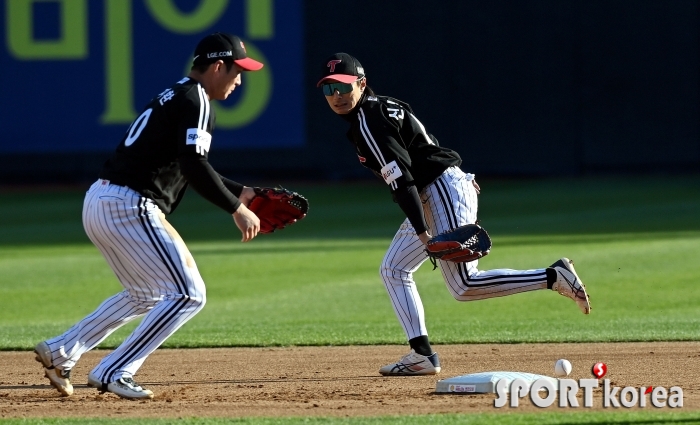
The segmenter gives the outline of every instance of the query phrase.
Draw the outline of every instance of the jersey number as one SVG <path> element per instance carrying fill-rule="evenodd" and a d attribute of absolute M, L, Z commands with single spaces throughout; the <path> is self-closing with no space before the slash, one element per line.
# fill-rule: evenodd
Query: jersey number
<path fill-rule="evenodd" d="M 140 115 L 132 124 L 129 128 L 127 133 L 127 137 L 124 143 L 127 147 L 134 143 L 139 136 L 146 125 L 150 116 L 152 112 L 152 108 L 149 108 Z"/>

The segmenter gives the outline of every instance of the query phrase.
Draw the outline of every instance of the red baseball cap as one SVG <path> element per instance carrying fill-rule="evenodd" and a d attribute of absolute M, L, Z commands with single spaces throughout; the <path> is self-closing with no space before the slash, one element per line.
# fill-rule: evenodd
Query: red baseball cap
<path fill-rule="evenodd" d="M 216 32 L 205 37 L 199 42 L 195 50 L 193 64 L 197 65 L 211 63 L 221 59 L 231 58 L 238 65 L 246 71 L 256 71 L 265 66 L 260 62 L 248 57 L 244 44 L 239 37 L 231 34 Z"/>
<path fill-rule="evenodd" d="M 361 78 L 365 77 L 364 70 L 362 66 L 358 60 L 349 54 L 340 52 L 333 55 L 326 59 L 321 73 L 321 78 L 316 85 L 318 87 L 327 82 L 339 82 L 349 84 L 354 82 Z"/>

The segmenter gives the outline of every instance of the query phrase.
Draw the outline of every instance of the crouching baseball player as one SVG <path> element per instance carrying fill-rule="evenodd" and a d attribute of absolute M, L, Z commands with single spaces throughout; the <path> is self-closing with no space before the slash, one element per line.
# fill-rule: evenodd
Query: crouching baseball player
<path fill-rule="evenodd" d="M 35 352 L 51 384 L 65 397 L 73 393 L 70 372 L 82 355 L 96 346 L 118 328 L 140 317 L 142 321 L 121 345 L 101 360 L 88 376 L 88 385 L 130 399 L 151 399 L 154 393 L 135 382 L 133 377 L 149 355 L 205 306 L 206 298 L 205 285 L 189 250 L 164 215 L 174 212 L 189 185 L 209 201 L 231 214 L 245 242 L 255 238 L 261 228 L 259 218 L 246 207 L 255 196 L 254 189 L 220 176 L 208 162 L 214 118 L 209 99 L 225 99 L 241 82 L 242 72 L 260 70 L 264 64 L 247 57 L 244 45 L 238 37 L 217 32 L 202 39 L 196 48 L 193 65 L 190 74 L 154 97 L 132 124 L 85 196 L 82 219 L 86 234 L 104 256 L 125 290 L 106 300 L 93 312 L 62 334 L 37 344 Z"/>
<path fill-rule="evenodd" d="M 461 158 L 455 151 L 439 145 L 437 139 L 427 131 L 407 103 L 390 97 L 376 95 L 367 84 L 365 71 L 357 59 L 347 53 L 337 53 L 325 59 L 317 86 L 321 88 L 329 107 L 349 124 L 348 138 L 354 144 L 359 162 L 372 171 L 388 185 L 394 200 L 407 217 L 392 240 L 380 267 L 380 273 L 397 317 L 406 334 L 411 351 L 397 362 L 381 367 L 379 371 L 382 375 L 422 375 L 439 373 L 441 368 L 437 353 L 432 350 L 428 337 L 423 306 L 412 274 L 431 256 L 437 258 L 446 286 L 454 298 L 460 301 L 472 301 L 536 290 L 553 290 L 573 300 L 584 314 L 589 314 L 591 309 L 587 293 L 570 260 L 562 258 L 550 266 L 531 270 L 498 269 L 485 271 L 478 269 L 478 257 L 488 253 L 488 249 L 479 253 L 467 240 L 431 240 L 436 236 L 476 223 L 479 187 L 472 175 L 460 170 Z M 487 238 L 486 232 L 478 232 L 474 239 Z"/>

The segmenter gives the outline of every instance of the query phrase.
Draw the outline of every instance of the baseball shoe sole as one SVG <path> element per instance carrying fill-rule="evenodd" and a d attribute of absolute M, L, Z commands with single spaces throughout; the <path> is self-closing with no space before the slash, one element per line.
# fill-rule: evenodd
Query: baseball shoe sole
<path fill-rule="evenodd" d="M 557 279 L 551 289 L 556 291 L 561 295 L 565 296 L 575 301 L 581 311 L 585 314 L 590 314 L 591 308 L 589 297 L 583 284 L 576 272 L 572 261 L 564 257 L 559 260 L 550 266 L 557 272 Z"/>
<path fill-rule="evenodd" d="M 121 378 L 107 384 L 103 383 L 90 373 L 88 376 L 88 387 L 97 388 L 101 393 L 110 392 L 122 398 L 136 400 L 151 399 L 155 398 L 153 392 L 140 386 L 131 378 Z"/>
<path fill-rule="evenodd" d="M 434 375 L 440 372 L 441 370 L 438 354 L 434 353 L 429 356 L 420 355 L 413 350 L 397 362 L 382 367 L 379 371 L 380 374 L 386 376 L 405 376 L 428 375 Z"/>
<path fill-rule="evenodd" d="M 66 371 L 53 366 L 52 361 L 51 348 L 43 341 L 36 345 L 34 352 L 36 355 L 35 360 L 41 363 L 44 369 L 45 377 L 49 379 L 51 385 L 60 393 L 64 396 L 71 396 L 74 391 L 73 387 L 70 381 L 70 370 Z"/>

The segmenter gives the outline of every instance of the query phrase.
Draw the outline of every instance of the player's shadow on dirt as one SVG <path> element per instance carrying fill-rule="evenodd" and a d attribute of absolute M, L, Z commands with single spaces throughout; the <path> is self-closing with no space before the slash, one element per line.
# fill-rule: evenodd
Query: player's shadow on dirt
<path fill-rule="evenodd" d="M 287 383 L 326 382 L 346 381 L 367 380 L 387 379 L 386 377 L 378 376 L 357 376 L 353 377 L 305 378 L 271 378 L 249 379 L 214 380 L 197 381 L 193 380 L 176 380 L 165 382 L 143 382 L 144 385 L 160 386 L 177 385 L 199 385 L 222 384 L 251 384 L 274 383 Z"/>
<path fill-rule="evenodd" d="M 164 382 L 154 382 L 140 381 L 140 384 L 147 386 L 192 385 L 232 384 L 261 384 L 265 383 L 318 382 L 342 381 L 389 379 L 382 376 L 357 376 L 344 378 L 340 377 L 318 378 L 272 378 L 250 379 L 216 380 L 176 380 Z M 50 385 L 4 385 L 0 387 L 0 391 L 5 390 L 51 389 L 54 388 Z M 84 384 L 72 384 L 76 388 L 91 388 Z"/>

